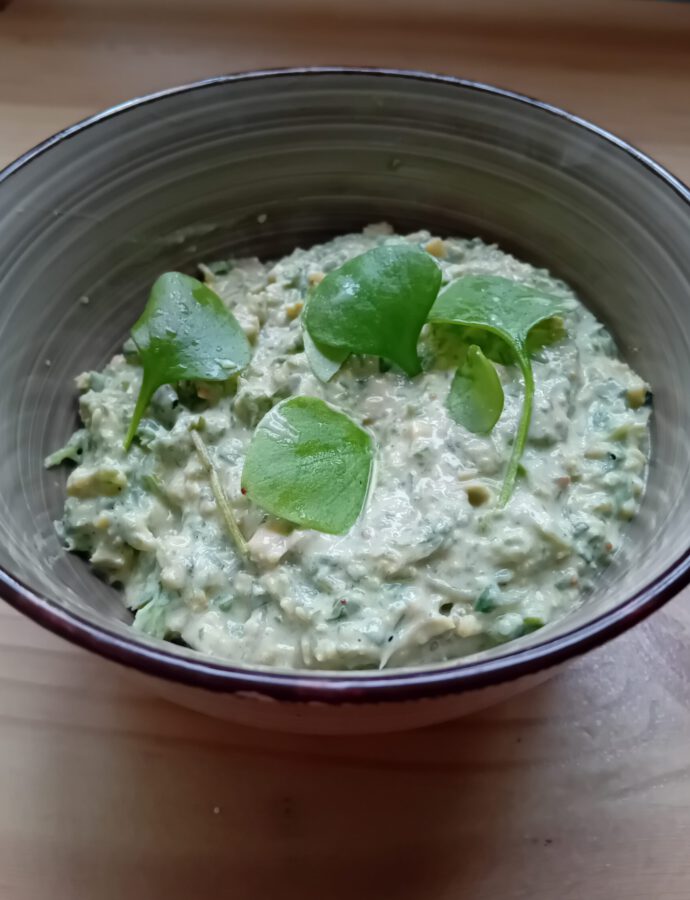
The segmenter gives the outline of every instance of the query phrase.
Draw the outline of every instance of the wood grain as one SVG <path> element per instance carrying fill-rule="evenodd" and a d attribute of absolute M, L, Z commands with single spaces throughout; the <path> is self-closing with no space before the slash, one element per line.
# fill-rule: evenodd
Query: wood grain
<path fill-rule="evenodd" d="M 54 638 L 6 608 L 0 611 L 0 897 L 4 900 L 149 900 L 160 897 L 329 898 L 559 900 L 688 900 L 690 885 L 687 845 L 690 825 L 690 615 L 686 595 L 638 629 L 576 663 L 552 682 L 515 701 L 452 725 L 404 735 L 359 739 L 296 738 L 251 732 L 198 716 L 137 693 L 125 673 Z M 264 0 L 249 5 L 168 3 L 15 2 L 0 10 L 0 163 L 67 123 L 132 95 L 215 73 L 254 67 L 312 63 L 381 64 L 451 72 L 516 88 L 569 108 L 629 138 L 690 181 L 690 9 L 681 4 L 651 2 L 558 4 L 452 4 L 447 0 L 374 4 L 353 1 L 347 14 L 336 0 L 286 5 Z"/>

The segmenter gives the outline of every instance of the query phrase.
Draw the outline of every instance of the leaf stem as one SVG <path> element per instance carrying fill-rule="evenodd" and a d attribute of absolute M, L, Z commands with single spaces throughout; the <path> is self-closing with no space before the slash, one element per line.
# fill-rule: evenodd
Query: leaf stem
<path fill-rule="evenodd" d="M 248 546 L 236 520 L 233 511 L 217 470 L 208 453 L 207 447 L 196 429 L 192 427 L 190 433 L 196 450 L 209 475 L 211 488 L 215 499 L 229 533 L 237 548 L 243 556 L 248 557 Z"/>
<path fill-rule="evenodd" d="M 519 466 L 526 442 L 531 420 L 532 406 L 534 390 L 534 380 L 530 360 L 524 349 L 521 346 L 517 354 L 517 360 L 523 376 L 525 391 L 521 414 L 513 446 L 512 453 L 507 467 L 499 500 L 499 507 L 505 506 L 513 491 L 517 476 Z"/>
<path fill-rule="evenodd" d="M 124 441 L 124 447 L 125 451 L 129 450 L 132 441 L 135 436 L 142 418 L 147 408 L 156 389 L 156 385 L 152 385 L 145 372 L 128 431 Z"/>

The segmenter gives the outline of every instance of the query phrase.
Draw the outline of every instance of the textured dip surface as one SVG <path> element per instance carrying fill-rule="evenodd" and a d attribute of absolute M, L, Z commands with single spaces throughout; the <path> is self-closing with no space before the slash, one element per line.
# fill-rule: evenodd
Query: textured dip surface
<path fill-rule="evenodd" d="M 201 267 L 205 279 L 234 313 L 252 343 L 252 362 L 242 374 L 224 383 L 187 383 L 158 390 L 128 454 L 122 447 L 141 381 L 141 369 L 128 347 L 100 372 L 86 372 L 77 379 L 83 427 L 46 463 L 77 462 L 68 478 L 64 518 L 58 525 L 67 548 L 87 555 L 104 577 L 123 590 L 125 603 L 134 613 L 134 627 L 156 637 L 180 640 L 204 653 L 237 661 L 300 668 L 346 669 L 421 664 L 475 653 L 540 628 L 585 601 L 597 573 L 620 547 L 626 522 L 636 514 L 644 490 L 648 449 L 649 394 L 643 381 L 618 357 L 612 337 L 562 282 L 478 240 L 438 239 L 423 231 L 402 238 L 382 224 L 291 255 L 274 264 L 247 259 Z M 386 241 L 404 240 L 425 248 L 439 259 L 445 284 L 464 274 L 496 274 L 544 289 L 563 300 L 566 337 L 533 355 L 536 388 L 533 417 L 516 489 L 505 509 L 496 504 L 524 393 L 517 366 L 498 367 L 506 397 L 504 413 L 489 436 L 472 435 L 448 417 L 445 401 L 457 361 L 457 333 L 450 327 L 424 328 L 419 346 L 425 372 L 412 380 L 371 358 L 352 357 L 328 385 L 315 378 L 304 355 L 300 313 L 309 287 L 346 260 Z M 246 448 L 261 417 L 280 400 L 296 394 L 322 398 L 369 430 L 376 444 L 375 472 L 364 513 L 344 537 L 299 530 L 267 517 L 241 494 L 240 479 Z M 203 414 L 204 437 L 251 550 L 250 561 L 240 558 L 227 534 L 188 427 Z"/>

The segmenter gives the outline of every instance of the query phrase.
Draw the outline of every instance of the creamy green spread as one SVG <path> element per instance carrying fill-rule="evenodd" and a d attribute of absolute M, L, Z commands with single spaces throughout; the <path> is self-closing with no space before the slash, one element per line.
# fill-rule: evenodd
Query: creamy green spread
<path fill-rule="evenodd" d="M 85 554 L 108 581 L 121 588 L 137 629 L 156 637 L 181 641 L 203 653 L 236 661 L 294 668 L 350 669 L 416 665 L 473 654 L 526 634 L 561 617 L 585 600 L 598 572 L 621 546 L 625 525 L 637 512 L 644 489 L 649 443 L 649 393 L 645 384 L 618 356 L 612 337 L 564 283 L 477 239 L 438 239 L 423 231 L 403 237 L 380 224 L 267 264 L 253 258 L 200 267 L 205 279 L 236 316 L 252 345 L 252 361 L 242 373 L 222 383 L 186 383 L 158 389 L 128 453 L 122 447 L 141 382 L 141 369 L 130 345 L 100 372 L 87 372 L 77 378 L 83 427 L 46 463 L 77 462 L 68 479 L 64 517 L 58 526 L 67 549 Z M 316 379 L 305 356 L 300 316 L 309 288 L 345 261 L 384 242 L 404 241 L 425 249 L 437 258 L 445 284 L 467 274 L 503 276 L 545 290 L 562 301 L 566 337 L 532 356 L 536 390 L 529 436 L 514 493 L 503 509 L 496 502 L 524 396 L 517 366 L 497 366 L 506 396 L 504 412 L 490 435 L 471 434 L 449 417 L 445 402 L 457 360 L 457 336 L 452 327 L 424 326 L 419 347 L 424 373 L 412 379 L 373 358 L 351 357 L 328 384 Z M 246 448 L 259 421 L 278 401 L 298 394 L 321 398 L 371 432 L 376 448 L 374 474 L 363 513 L 347 534 L 336 536 L 296 528 L 267 516 L 241 493 L 240 480 Z M 230 540 L 189 430 L 203 414 L 204 438 L 250 550 L 244 559 Z"/>

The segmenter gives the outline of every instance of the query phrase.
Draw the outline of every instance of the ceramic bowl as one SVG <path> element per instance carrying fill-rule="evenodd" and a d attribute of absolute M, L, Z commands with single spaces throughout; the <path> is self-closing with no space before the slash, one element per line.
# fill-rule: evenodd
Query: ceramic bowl
<path fill-rule="evenodd" d="M 0 460 L 0 592 L 8 602 L 50 630 L 125 667 L 181 703 L 234 720 L 272 728 L 317 732 L 386 731 L 449 719 L 522 689 L 563 663 L 627 629 L 674 595 L 688 580 L 690 569 L 690 406 L 685 395 L 690 381 L 690 196 L 687 189 L 652 160 L 608 133 L 548 105 L 496 88 L 447 77 L 381 70 L 301 69 L 216 78 L 134 100 L 69 128 L 23 156 L 0 174 Z M 63 444 L 77 422 L 73 377 L 86 368 L 99 368 L 119 349 L 157 274 L 224 254 L 274 256 L 381 219 L 407 231 L 423 227 L 442 234 L 483 236 L 566 279 L 614 333 L 623 354 L 654 389 L 653 456 L 644 506 L 629 531 L 628 552 L 615 560 L 590 600 L 554 625 L 492 653 L 431 668 L 352 673 L 289 672 L 228 664 L 134 633 L 119 595 L 93 575 L 84 561 L 63 551 L 53 526 L 63 503 L 65 473 L 42 469 L 44 455 Z"/>

